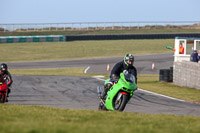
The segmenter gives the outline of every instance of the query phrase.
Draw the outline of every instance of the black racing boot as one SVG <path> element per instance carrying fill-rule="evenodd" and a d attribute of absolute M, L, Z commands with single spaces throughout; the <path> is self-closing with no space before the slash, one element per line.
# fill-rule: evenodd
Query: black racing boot
<path fill-rule="evenodd" d="M 107 83 L 104 87 L 104 92 L 102 93 L 102 97 L 101 97 L 104 101 L 106 98 L 106 96 L 108 91 L 111 87 L 112 85 L 108 83 L 108 85 Z"/>
<path fill-rule="evenodd" d="M 7 97 L 9 97 L 9 94 L 11 91 L 9 87 L 8 90 Z"/>

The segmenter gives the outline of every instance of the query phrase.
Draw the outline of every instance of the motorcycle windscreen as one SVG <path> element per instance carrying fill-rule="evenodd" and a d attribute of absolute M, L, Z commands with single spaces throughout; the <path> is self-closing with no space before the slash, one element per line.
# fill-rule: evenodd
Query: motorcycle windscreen
<path fill-rule="evenodd" d="M 129 74 L 125 74 L 124 76 L 127 82 L 134 83 L 135 83 L 135 76 L 131 74 L 127 73 Z"/>

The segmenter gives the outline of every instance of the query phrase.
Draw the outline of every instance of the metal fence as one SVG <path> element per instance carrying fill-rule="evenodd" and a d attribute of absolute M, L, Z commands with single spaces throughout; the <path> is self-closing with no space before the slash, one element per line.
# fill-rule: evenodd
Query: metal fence
<path fill-rule="evenodd" d="M 133 22 L 84 22 L 64 23 L 32 23 L 4 24 L 0 24 L 0 32 L 22 32 L 27 31 L 25 32 L 38 31 L 76 31 L 87 30 L 85 31 L 94 30 L 123 30 L 142 29 L 162 28 L 169 28 L 196 29 L 200 29 L 200 21 L 137 21 Z"/>

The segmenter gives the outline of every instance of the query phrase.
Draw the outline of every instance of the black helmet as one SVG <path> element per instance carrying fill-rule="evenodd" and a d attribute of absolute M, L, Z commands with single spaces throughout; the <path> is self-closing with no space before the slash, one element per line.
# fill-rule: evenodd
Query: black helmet
<path fill-rule="evenodd" d="M 1 66 L 0 70 L 2 70 L 0 71 L 4 73 L 7 72 L 8 66 L 7 68 L 7 64 L 3 63 L 2 62 Z"/>
<path fill-rule="evenodd" d="M 129 67 L 133 65 L 134 61 L 134 56 L 131 54 L 126 54 L 124 57 L 124 63 L 127 64 L 125 65 Z"/>

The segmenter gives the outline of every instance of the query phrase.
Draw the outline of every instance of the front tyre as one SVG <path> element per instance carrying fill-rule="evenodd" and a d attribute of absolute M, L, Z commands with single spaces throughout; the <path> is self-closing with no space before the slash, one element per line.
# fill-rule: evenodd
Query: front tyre
<path fill-rule="evenodd" d="M 2 99 L 2 95 L 0 95 L 0 103 L 3 103 Z"/>
<path fill-rule="evenodd" d="M 4 95 L 0 95 L 0 103 L 4 103 L 5 102 L 4 97 Z"/>
<path fill-rule="evenodd" d="M 128 100 L 128 95 L 124 94 L 123 93 L 119 99 L 116 99 L 115 104 L 114 102 L 114 106 L 115 110 L 122 111 L 124 110 Z"/>

